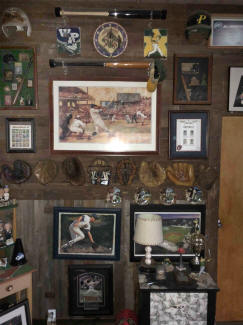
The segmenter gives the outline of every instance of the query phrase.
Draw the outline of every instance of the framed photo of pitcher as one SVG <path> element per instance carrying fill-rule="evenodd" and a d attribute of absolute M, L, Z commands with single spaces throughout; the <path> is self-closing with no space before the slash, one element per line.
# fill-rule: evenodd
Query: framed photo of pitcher
<path fill-rule="evenodd" d="M 228 110 L 232 112 L 242 112 L 243 110 L 243 67 L 230 67 L 229 74 L 229 105 Z"/>
<path fill-rule="evenodd" d="M 159 120 L 159 95 L 156 90 L 152 92 L 147 91 L 147 82 L 139 81 L 107 81 L 81 80 L 77 81 L 71 80 L 52 80 L 50 85 L 51 101 L 51 149 L 53 153 L 72 153 L 77 152 L 91 154 L 116 154 L 125 155 L 129 154 L 133 155 L 140 154 L 157 154 L 159 149 L 159 130 L 158 126 Z"/>
<path fill-rule="evenodd" d="M 81 264 L 83 265 L 69 265 L 68 271 L 69 273 L 69 314 L 72 316 L 81 316 L 104 315 L 111 315 L 113 312 L 113 264 L 85 264 L 87 265 Z"/>
<path fill-rule="evenodd" d="M 175 55 L 174 62 L 174 89 L 173 100 L 174 104 L 204 104 L 206 105 L 211 104 L 212 72 L 212 56 L 200 55 Z"/>
<path fill-rule="evenodd" d="M 54 258 L 65 259 L 108 260 L 119 260 L 120 256 L 120 234 L 121 210 L 117 208 L 92 208 L 70 207 L 54 207 Z"/>

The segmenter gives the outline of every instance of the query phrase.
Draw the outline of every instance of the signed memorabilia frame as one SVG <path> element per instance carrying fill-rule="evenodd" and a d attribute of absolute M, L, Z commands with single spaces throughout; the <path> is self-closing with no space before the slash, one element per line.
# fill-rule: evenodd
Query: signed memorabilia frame
<path fill-rule="evenodd" d="M 173 100 L 174 104 L 187 104 L 185 105 L 194 104 L 211 104 L 212 82 L 212 56 L 204 55 L 189 55 L 184 54 L 182 55 L 174 55 L 174 83 Z"/>
<path fill-rule="evenodd" d="M 5 310 L 0 312 L 0 324 L 16 324 L 27 325 L 31 325 L 31 321 L 29 303 L 27 299 L 17 304 L 12 306 Z"/>
<path fill-rule="evenodd" d="M 69 265 L 68 269 L 69 279 L 69 314 L 72 316 L 81 316 L 104 315 L 111 315 L 113 312 L 113 264 L 85 264 L 87 265 L 81 264 L 83 265 Z"/>
<path fill-rule="evenodd" d="M 170 159 L 201 158 L 207 158 L 208 152 L 208 122 L 209 118 L 208 115 L 208 111 L 169 111 L 169 155 Z"/>
<path fill-rule="evenodd" d="M 243 110 L 243 67 L 230 67 L 229 72 L 229 103 L 228 110 L 234 112 L 242 112 Z"/>
<path fill-rule="evenodd" d="M 93 208 L 71 207 L 54 207 L 54 258 L 65 259 L 79 259 L 102 260 L 120 260 L 120 239 L 121 209 L 115 208 Z M 78 223 L 77 226 L 81 231 L 79 231 L 80 239 L 73 242 L 72 231 L 70 225 L 81 215 L 83 216 L 94 217 L 96 222 L 90 222 L 85 219 L 80 221 L 87 224 L 80 228 Z M 90 231 L 92 237 L 95 244 L 93 246 L 88 233 L 89 229 L 88 222 L 91 228 Z"/>
<path fill-rule="evenodd" d="M 35 153 L 35 120 L 32 118 L 6 118 L 6 151 L 9 153 Z"/>
<path fill-rule="evenodd" d="M 184 240 L 186 235 L 190 233 L 194 228 L 194 221 L 197 220 L 199 225 L 200 233 L 205 234 L 205 225 L 206 207 L 202 204 L 193 205 L 185 204 L 179 204 L 168 206 L 157 204 L 153 204 L 145 206 L 130 204 L 130 261 L 133 262 L 140 261 L 145 255 L 145 246 L 135 243 L 133 239 L 136 222 L 136 218 L 141 214 L 153 214 L 160 215 L 162 219 L 163 237 L 164 241 L 170 242 L 177 246 Z M 152 246 L 152 256 L 155 260 L 160 261 L 166 258 L 173 260 L 178 261 L 180 254 L 176 251 L 171 250 L 170 245 L 166 248 L 158 246 Z M 182 254 L 184 260 L 190 260 L 194 255 L 190 246 L 190 244 L 185 250 L 185 254 Z"/>
<path fill-rule="evenodd" d="M 51 151 L 54 153 L 72 153 L 76 152 L 92 154 L 117 154 L 121 155 L 152 154 L 158 154 L 159 146 L 159 91 L 148 92 L 147 87 L 147 82 L 141 81 L 97 81 L 51 80 L 50 85 L 51 127 L 50 133 Z M 77 124 L 74 129 L 73 124 Z"/>
<path fill-rule="evenodd" d="M 219 48 L 234 48 L 232 47 L 243 48 L 243 15 L 225 15 L 215 14 L 211 16 L 211 34 L 209 40 L 209 46 Z"/>
<path fill-rule="evenodd" d="M 32 47 L 2 47 L 0 49 L 0 63 L 2 68 L 0 72 L 0 110 L 8 110 L 12 109 L 23 110 L 37 109 L 38 100 L 37 95 L 37 71 L 36 50 Z"/>

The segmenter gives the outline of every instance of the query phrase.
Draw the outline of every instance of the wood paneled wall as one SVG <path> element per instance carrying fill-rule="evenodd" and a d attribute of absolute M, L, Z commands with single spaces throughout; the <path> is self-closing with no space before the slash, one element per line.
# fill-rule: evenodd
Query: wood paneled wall
<path fill-rule="evenodd" d="M 72 204 L 89 207 L 105 206 L 106 188 L 101 186 L 92 186 L 86 181 L 85 185 L 76 187 L 67 182 L 60 167 L 66 156 L 61 154 L 51 154 L 49 131 L 50 126 L 49 79 L 64 77 L 63 68 L 49 69 L 49 59 L 58 57 L 56 46 L 56 28 L 65 25 L 79 26 L 81 30 L 81 58 L 102 60 L 93 45 L 93 34 L 98 25 L 111 19 L 98 17 L 80 17 L 56 18 L 53 9 L 58 6 L 67 9 L 110 8 L 167 9 L 167 19 L 162 21 L 130 20 L 120 20 L 119 23 L 126 29 L 129 40 L 127 49 L 119 59 L 126 61 L 143 59 L 143 36 L 145 28 L 168 28 L 168 58 L 165 62 L 167 73 L 166 79 L 161 83 L 160 130 L 160 153 L 156 156 L 132 157 L 138 167 L 142 160 L 157 160 L 165 167 L 172 163 L 168 157 L 168 110 L 208 110 L 210 114 L 209 131 L 209 151 L 208 160 L 190 160 L 198 173 L 200 163 L 219 169 L 221 122 L 222 115 L 227 115 L 228 87 L 228 66 L 243 66 L 242 49 L 209 49 L 206 42 L 198 45 L 189 43 L 185 38 L 184 33 L 187 17 L 196 10 L 203 9 L 211 13 L 243 13 L 243 6 L 227 5 L 222 0 L 220 5 L 204 5 L 205 1 L 197 1 L 195 5 L 171 1 L 101 1 L 63 1 L 31 0 L 25 1 L 1 0 L 0 11 L 8 7 L 20 7 L 27 13 L 31 21 L 33 31 L 31 37 L 27 38 L 24 33 L 18 33 L 11 39 L 7 39 L 0 33 L 1 46 L 35 46 L 37 51 L 38 95 L 39 99 L 38 110 L 0 110 L 0 141 L 1 163 L 11 163 L 17 159 L 26 160 L 33 168 L 39 160 L 50 158 L 57 162 L 59 169 L 56 179 L 48 185 L 39 184 L 34 175 L 25 183 L 18 185 L 10 184 L 11 195 L 19 201 L 17 212 L 17 233 L 23 240 L 28 261 L 38 270 L 34 275 L 34 318 L 45 318 L 47 308 L 56 308 L 58 317 L 68 318 L 67 305 L 67 265 L 80 261 L 52 260 L 52 226 L 53 220 L 52 207 Z M 213 54 L 212 105 L 173 105 L 173 54 Z M 138 178 L 130 187 L 119 186 L 123 194 L 122 213 L 121 260 L 114 263 L 115 313 L 124 308 L 135 308 L 136 271 L 134 263 L 129 263 L 129 205 L 133 200 L 134 192 L 140 184 Z M 6 154 L 5 117 L 34 117 L 36 124 L 36 153 L 20 154 Z M 208 264 L 208 270 L 215 278 L 217 266 L 217 228 L 219 185 L 217 180 L 213 187 L 205 195 L 207 207 L 206 232 L 207 236 L 207 248 L 211 249 L 212 262 Z M 119 80 L 132 79 L 136 77 L 147 78 L 146 72 L 140 71 L 105 70 L 101 68 L 74 68 L 66 70 L 65 78 L 83 78 L 87 76 L 95 78 L 105 76 Z M 86 170 L 97 156 L 77 154 Z M 122 157 L 118 156 L 104 157 L 113 168 Z M 153 203 L 159 203 L 159 188 L 152 189 Z M 174 186 L 179 200 L 183 199 L 185 188 Z M 174 185 L 167 180 L 162 187 Z"/>

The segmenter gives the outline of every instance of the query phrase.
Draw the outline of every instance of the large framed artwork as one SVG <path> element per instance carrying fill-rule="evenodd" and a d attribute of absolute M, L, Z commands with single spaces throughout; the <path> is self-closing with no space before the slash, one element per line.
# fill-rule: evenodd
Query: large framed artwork
<path fill-rule="evenodd" d="M 157 90 L 153 92 L 148 91 L 146 82 L 138 81 L 134 82 L 128 81 L 82 81 L 60 80 L 52 80 L 50 85 L 51 101 L 51 148 L 53 153 L 71 153 L 76 152 L 100 154 L 157 154 L 159 146 L 158 125 L 158 113 L 160 109 L 158 101 L 159 97 Z"/>
<path fill-rule="evenodd" d="M 35 48 L 27 47 L 0 47 L 0 63 L 1 67 L 0 72 L 0 109 L 37 109 L 37 79 L 36 56 Z"/>
<path fill-rule="evenodd" d="M 174 89 L 173 100 L 174 104 L 211 104 L 212 78 L 212 56 L 200 55 L 187 55 L 175 55 L 174 62 Z"/>
<path fill-rule="evenodd" d="M 31 153 L 35 152 L 35 122 L 33 118 L 6 118 L 6 151 L 9 153 Z"/>
<path fill-rule="evenodd" d="M 169 111 L 169 151 L 170 159 L 201 158 L 207 158 L 208 148 L 208 111 Z"/>
<path fill-rule="evenodd" d="M 188 260 L 192 258 L 194 254 L 187 240 L 187 236 L 194 230 L 195 222 L 197 222 L 201 233 L 205 234 L 205 218 L 206 210 L 205 205 L 199 204 L 194 205 L 178 204 L 169 206 L 152 204 L 152 205 L 143 206 L 132 204 L 130 207 L 130 261 L 140 261 L 145 255 L 145 246 L 135 243 L 133 239 L 136 222 L 137 217 L 142 214 L 146 215 L 146 213 L 160 215 L 162 219 L 163 241 L 159 246 L 152 246 L 152 257 L 156 260 L 160 261 L 166 258 L 173 260 L 178 260 L 179 258 L 178 248 L 183 247 L 185 251 L 183 255 L 183 259 Z"/>
<path fill-rule="evenodd" d="M 230 67 L 229 74 L 229 111 L 242 112 L 243 110 L 243 67 Z"/>
<path fill-rule="evenodd" d="M 0 324 L 5 325 L 31 325 L 30 311 L 29 306 L 28 300 L 24 300 L 24 301 L 12 306 L 6 310 L 0 312 Z"/>
<path fill-rule="evenodd" d="M 90 264 L 85 265 L 69 265 L 69 312 L 71 316 L 111 315 L 113 312 L 113 264 L 96 264 L 94 265 Z"/>
<path fill-rule="evenodd" d="M 209 46 L 211 47 L 228 48 L 235 47 L 239 48 L 243 47 L 243 15 L 239 15 L 237 14 L 233 15 L 229 14 L 222 15 L 218 14 L 211 15 L 211 34 L 209 40 Z"/>
<path fill-rule="evenodd" d="M 121 210 L 117 208 L 92 208 L 70 207 L 54 207 L 54 258 L 81 259 L 106 260 L 119 260 L 120 256 L 120 234 Z"/>

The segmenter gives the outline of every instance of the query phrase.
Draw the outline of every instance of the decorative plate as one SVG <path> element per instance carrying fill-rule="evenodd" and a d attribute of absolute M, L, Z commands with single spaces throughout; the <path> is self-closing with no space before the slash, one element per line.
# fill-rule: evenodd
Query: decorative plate
<path fill-rule="evenodd" d="M 124 28 L 120 25 L 116 23 L 112 22 L 106 22 L 99 26 L 95 31 L 93 39 L 94 45 L 98 53 L 106 57 L 116 57 L 120 55 L 124 52 L 126 48 L 128 43 L 128 39 L 127 34 Z"/>

